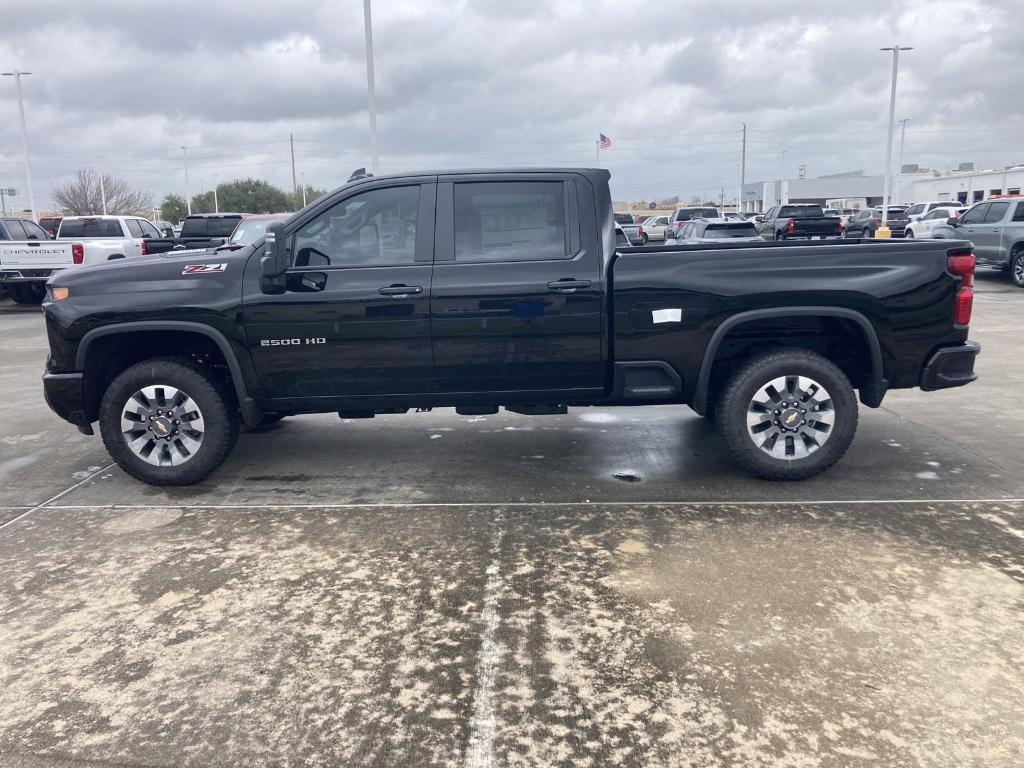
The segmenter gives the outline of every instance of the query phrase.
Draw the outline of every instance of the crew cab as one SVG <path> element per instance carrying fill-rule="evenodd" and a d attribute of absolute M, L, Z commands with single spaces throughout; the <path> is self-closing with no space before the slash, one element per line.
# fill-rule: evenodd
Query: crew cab
<path fill-rule="evenodd" d="M 836 238 L 842 236 L 842 226 L 839 217 L 826 216 L 821 206 L 810 204 L 788 204 L 770 208 L 763 220 L 756 225 L 759 234 L 766 240 L 783 240 Z"/>
<path fill-rule="evenodd" d="M 126 255 L 123 243 L 115 240 L 71 241 L 53 241 L 42 228 L 30 220 L 19 220 L 11 222 L 5 220 L 3 234 L 9 236 L 13 234 L 19 236 L 14 239 L 0 238 L 0 283 L 15 302 L 21 304 L 39 304 L 44 298 L 46 281 L 53 275 L 64 269 L 122 258 Z"/>
<path fill-rule="evenodd" d="M 210 248 L 224 244 L 231 236 L 237 225 L 242 221 L 246 214 L 238 213 L 215 213 L 211 214 L 191 214 L 184 219 L 179 237 L 157 238 L 148 241 L 148 252 L 153 254 L 174 250 L 189 250 Z"/>
<path fill-rule="evenodd" d="M 160 232 L 152 223 L 143 218 L 135 216 L 124 216 L 105 215 L 101 216 L 85 216 L 63 217 L 57 231 L 57 239 L 118 241 L 122 244 L 125 256 L 136 256 L 148 254 L 148 242 L 160 237 Z"/>
<path fill-rule="evenodd" d="M 508 411 L 532 415 L 562 414 L 570 407 L 683 404 L 715 420 L 725 445 L 739 464 L 765 479 L 805 479 L 834 465 L 855 437 L 858 403 L 877 408 L 889 389 L 954 387 L 972 382 L 979 345 L 968 339 L 975 262 L 969 243 L 956 241 L 759 242 L 633 247 L 617 246 L 607 170 L 558 169 L 433 172 L 358 178 L 269 228 L 265 239 L 234 250 L 163 254 L 62 273 L 51 280 L 44 310 L 50 348 L 44 375 L 45 398 L 56 413 L 90 435 L 96 421 L 108 452 L 129 475 L 156 485 L 190 484 L 208 477 L 230 454 L 241 425 L 254 426 L 300 413 L 335 412 L 347 419 L 449 406 L 464 415 Z"/>

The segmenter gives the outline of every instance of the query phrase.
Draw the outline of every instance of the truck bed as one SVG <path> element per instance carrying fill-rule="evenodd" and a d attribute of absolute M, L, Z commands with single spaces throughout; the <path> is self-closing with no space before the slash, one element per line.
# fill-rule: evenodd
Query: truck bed
<path fill-rule="evenodd" d="M 917 386 L 922 364 L 937 346 L 966 341 L 967 330 L 954 325 L 950 312 L 956 289 L 956 279 L 946 271 L 947 254 L 971 251 L 971 244 L 965 241 L 895 241 L 851 240 L 706 244 L 618 248 L 612 267 L 614 291 L 613 346 L 616 362 L 667 360 L 682 379 L 683 400 L 688 400 L 701 378 L 711 375 L 701 365 L 716 336 L 739 329 L 754 341 L 765 335 L 784 343 L 788 335 L 835 337 L 833 324 L 854 325 L 868 320 L 872 328 L 859 330 L 876 335 L 886 380 L 872 384 L 888 388 Z M 853 382 L 863 390 L 873 382 Z M 801 313 L 814 320 L 796 322 Z"/>

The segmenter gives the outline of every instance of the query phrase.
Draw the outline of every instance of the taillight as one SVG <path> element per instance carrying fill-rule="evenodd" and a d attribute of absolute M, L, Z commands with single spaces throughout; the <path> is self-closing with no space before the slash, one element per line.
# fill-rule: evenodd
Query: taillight
<path fill-rule="evenodd" d="M 642 237 L 645 233 L 642 225 L 638 225 L 638 235 Z"/>
<path fill-rule="evenodd" d="M 72 251 L 73 264 L 79 265 L 83 263 L 84 259 L 84 247 L 82 243 L 73 243 L 71 247 Z"/>
<path fill-rule="evenodd" d="M 148 255 L 148 243 L 144 238 L 141 242 L 140 255 Z"/>
<path fill-rule="evenodd" d="M 974 253 L 954 253 L 947 256 L 947 272 L 960 279 L 960 284 L 956 293 L 954 307 L 954 321 L 956 325 L 963 326 L 969 325 L 973 306 L 975 259 Z"/>
<path fill-rule="evenodd" d="M 796 230 L 796 225 L 794 219 L 790 219 L 786 226 L 786 230 L 787 234 L 795 234 Z"/>

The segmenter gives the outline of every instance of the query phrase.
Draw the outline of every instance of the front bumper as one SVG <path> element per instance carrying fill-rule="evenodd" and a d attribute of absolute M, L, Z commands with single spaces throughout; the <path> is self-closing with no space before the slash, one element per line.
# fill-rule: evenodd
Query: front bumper
<path fill-rule="evenodd" d="M 84 383 L 82 373 L 47 373 L 43 373 L 44 397 L 49 407 L 59 416 L 74 425 L 84 434 L 94 434 L 85 412 Z"/>
<path fill-rule="evenodd" d="M 921 371 L 920 388 L 925 391 L 962 386 L 975 381 L 978 375 L 974 370 L 975 359 L 982 349 L 978 342 L 969 340 L 958 345 L 941 348 L 934 352 Z"/>

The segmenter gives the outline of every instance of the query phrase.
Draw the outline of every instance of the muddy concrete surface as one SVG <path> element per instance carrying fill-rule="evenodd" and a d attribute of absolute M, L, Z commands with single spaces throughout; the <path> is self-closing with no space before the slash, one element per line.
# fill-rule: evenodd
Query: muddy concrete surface
<path fill-rule="evenodd" d="M 980 275 L 972 336 L 983 343 L 979 382 L 957 391 L 891 393 L 882 409 L 862 411 L 860 431 L 848 456 L 828 474 L 797 485 L 751 480 L 731 466 L 713 429 L 684 408 L 584 409 L 559 417 L 459 417 L 450 410 L 345 423 L 328 416 L 299 417 L 242 437 L 231 461 L 205 484 L 184 490 L 142 486 L 111 466 L 98 438 L 84 437 L 49 413 L 40 395 L 45 336 L 38 311 L 0 302 L 0 421 L 0 765 L 9 766 L 695 766 L 1018 766 L 1024 764 L 1024 545 L 1023 418 L 1014 407 L 1024 382 L 1024 294 L 993 274 Z"/>

